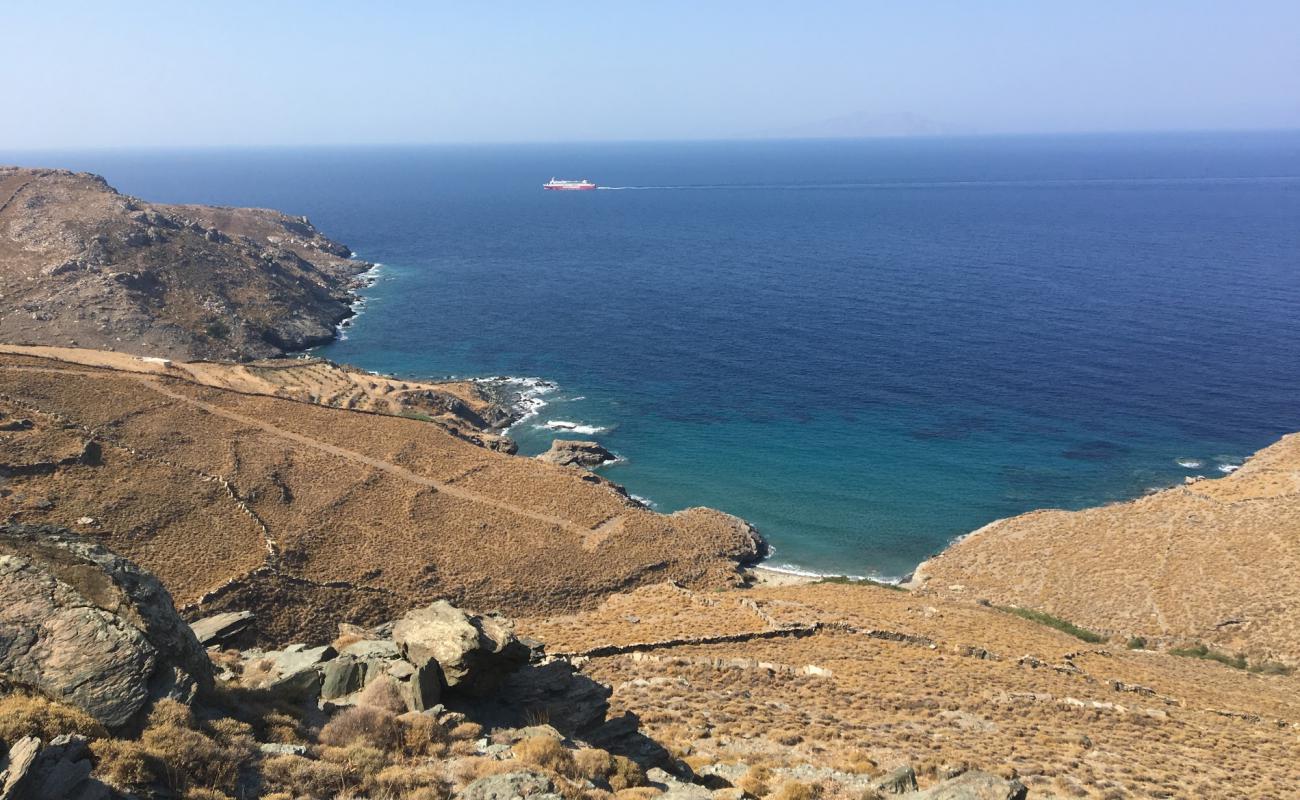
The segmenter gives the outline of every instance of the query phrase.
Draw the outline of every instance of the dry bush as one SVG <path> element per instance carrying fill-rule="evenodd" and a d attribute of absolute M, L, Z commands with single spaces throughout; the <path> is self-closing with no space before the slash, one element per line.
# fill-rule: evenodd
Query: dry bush
<path fill-rule="evenodd" d="M 451 738 L 457 740 L 477 740 L 483 735 L 483 727 L 477 723 L 467 721 L 459 724 L 452 728 L 450 732 Z"/>
<path fill-rule="evenodd" d="M 757 765 L 749 768 L 745 774 L 736 782 L 736 786 L 754 797 L 764 797 L 770 792 L 769 783 L 771 777 L 771 770 L 765 766 Z"/>
<path fill-rule="evenodd" d="M 173 700 L 160 700 L 149 715 L 147 725 L 140 738 L 140 743 L 147 754 L 158 762 L 160 778 L 174 791 L 184 792 L 192 788 L 213 789 L 228 793 L 235 792 L 241 770 L 251 765 L 257 756 L 257 747 L 248 725 L 231 719 L 216 720 L 203 730 L 197 726 L 188 707 Z"/>
<path fill-rule="evenodd" d="M 377 798 L 407 798 L 419 789 L 435 790 L 436 796 L 444 799 L 450 795 L 449 787 L 441 772 L 429 766 L 393 765 L 381 770 L 367 782 L 365 787 L 370 795 Z"/>
<path fill-rule="evenodd" d="M 463 787 L 478 779 L 492 775 L 513 772 L 520 770 L 518 764 L 510 760 L 500 760 L 488 757 L 472 756 L 459 760 L 454 767 L 454 777 L 456 784 Z"/>
<path fill-rule="evenodd" d="M 572 755 L 575 766 L 575 776 L 595 782 L 603 780 L 613 773 L 615 768 L 615 761 L 613 756 L 605 750 L 593 748 L 579 750 Z"/>
<path fill-rule="evenodd" d="M 186 790 L 183 796 L 183 800 L 233 800 L 230 796 L 222 792 L 216 790 L 197 787 L 192 787 Z"/>
<path fill-rule="evenodd" d="M 355 632 L 342 633 L 330 644 L 334 649 L 341 653 L 346 647 L 357 642 L 365 640 L 365 636 Z"/>
<path fill-rule="evenodd" d="M 358 704 L 386 710 L 394 714 L 401 714 L 408 711 L 407 703 L 396 681 L 390 676 L 385 675 L 371 682 L 363 689 L 358 698 Z"/>
<path fill-rule="evenodd" d="M 479 751 L 476 741 L 470 740 L 453 741 L 448 749 L 451 755 L 460 757 L 477 755 Z"/>
<path fill-rule="evenodd" d="M 645 786 L 624 789 L 616 791 L 614 797 L 618 800 L 651 800 L 663 793 L 654 787 Z"/>
<path fill-rule="evenodd" d="M 446 753 L 449 740 L 449 732 L 432 717 L 426 714 L 407 714 L 398 718 L 402 728 L 402 745 L 405 752 L 412 756 L 435 755 L 440 756 Z"/>
<path fill-rule="evenodd" d="M 343 765 L 327 761 L 318 761 L 294 755 L 282 755 L 263 760 L 261 772 L 267 788 L 281 791 L 295 798 L 305 797 L 314 800 L 329 800 L 342 795 L 355 783 Z"/>
<path fill-rule="evenodd" d="M 62 734 L 78 733 L 91 738 L 99 738 L 107 735 L 102 725 L 80 709 L 40 697 L 22 694 L 11 694 L 0 699 L 0 740 L 11 743 L 25 736 L 37 736 L 46 741 Z"/>
<path fill-rule="evenodd" d="M 512 751 L 516 758 L 526 764 L 540 767 L 566 777 L 574 777 L 576 773 L 576 766 L 573 754 L 559 741 L 548 736 L 535 736 L 523 740 L 513 746 Z"/>
<path fill-rule="evenodd" d="M 389 765 L 392 760 L 387 752 L 371 745 L 360 739 L 356 739 L 346 746 L 339 747 L 329 746 L 321 748 L 320 755 L 322 759 L 343 766 L 351 776 L 362 782 L 368 781 Z"/>
<path fill-rule="evenodd" d="M 820 795 L 816 787 L 811 785 L 792 780 L 786 780 L 772 796 L 772 800 L 814 800 Z"/>
<path fill-rule="evenodd" d="M 641 766 L 629 758 L 617 754 L 614 758 L 614 769 L 608 778 L 611 788 L 616 792 L 640 787 L 646 782 L 646 776 Z"/>
<path fill-rule="evenodd" d="M 343 747 L 360 740 L 380 749 L 389 750 L 395 749 L 401 741 L 402 735 L 401 726 L 393 712 L 371 706 L 359 705 L 344 710 L 337 714 L 324 725 L 319 734 L 319 740 L 323 744 L 335 747 Z"/>
<path fill-rule="evenodd" d="M 102 739 L 91 742 L 91 749 L 95 766 L 95 776 L 116 788 L 123 791 L 152 782 L 159 777 L 155 761 L 138 741 L 117 739 Z"/>

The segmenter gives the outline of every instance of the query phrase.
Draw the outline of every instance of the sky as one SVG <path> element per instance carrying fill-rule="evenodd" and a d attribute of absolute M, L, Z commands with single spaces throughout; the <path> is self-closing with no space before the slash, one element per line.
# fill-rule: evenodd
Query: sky
<path fill-rule="evenodd" d="M 930 2 L 687 0 L 572 2 L 298 2 L 290 0 L 198 2 L 0 0 L 0 29 L 7 75 L 0 89 L 0 148 L 307 145 L 709 139 L 824 135 L 977 134 L 1300 128 L 1300 0 L 1133 0 Z"/>

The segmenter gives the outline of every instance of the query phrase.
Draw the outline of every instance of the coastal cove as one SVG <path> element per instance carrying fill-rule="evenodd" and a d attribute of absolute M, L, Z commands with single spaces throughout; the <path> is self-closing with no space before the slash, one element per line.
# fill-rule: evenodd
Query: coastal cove
<path fill-rule="evenodd" d="M 918 141 L 323 150 L 42 154 L 41 161 L 99 172 L 124 192 L 161 201 L 253 205 L 306 214 L 317 227 L 381 266 L 344 338 L 314 352 L 336 361 L 411 378 L 533 376 L 553 382 L 536 413 L 510 429 L 525 455 L 543 452 L 554 438 L 595 438 L 622 458 L 600 472 L 665 511 L 706 504 L 754 522 L 777 550 L 771 563 L 825 572 L 900 576 L 958 536 L 999 518 L 1042 507 L 1079 508 L 1130 498 L 1194 475 L 1217 476 L 1300 424 L 1296 257 L 1300 250 L 1300 135 L 1274 135 L 967 140 L 938 146 Z M 646 189 L 553 196 L 539 187 L 553 173 Z"/>

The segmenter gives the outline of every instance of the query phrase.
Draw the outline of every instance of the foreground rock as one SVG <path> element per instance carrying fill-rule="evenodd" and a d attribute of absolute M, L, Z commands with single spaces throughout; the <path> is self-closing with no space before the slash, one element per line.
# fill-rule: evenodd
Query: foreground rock
<path fill-rule="evenodd" d="M 351 315 L 349 286 L 371 265 L 351 260 L 349 249 L 320 235 L 306 219 L 268 210 L 160 205 L 121 195 L 98 176 L 59 170 L 0 167 L 0 342 L 92 347 L 179 358 L 253 358 L 277 355 L 332 340 L 337 323 Z"/>
<path fill-rule="evenodd" d="M 0 525 L 0 678 L 80 708 L 110 729 L 128 726 L 159 697 L 187 700 L 212 686 L 211 663 L 190 629 L 177 615 L 169 595 L 156 578 L 102 547 L 60 529 L 44 526 Z"/>
<path fill-rule="evenodd" d="M 500 616 L 470 614 L 444 601 L 438 601 L 428 606 L 410 611 L 393 625 L 393 640 L 407 660 L 418 669 L 437 669 L 443 688 L 462 690 L 471 694 L 484 695 L 498 687 L 506 677 L 529 660 L 529 649 L 516 639 L 512 623 Z"/>
<path fill-rule="evenodd" d="M 613 453 L 594 441 L 570 440 L 555 439 L 548 451 L 537 456 L 540 461 L 565 466 L 595 467 L 617 459 Z"/>
<path fill-rule="evenodd" d="M 37 737 L 26 737 L 13 744 L 6 755 L 0 759 L 0 800 L 106 800 L 110 795 L 109 787 L 91 777 L 92 763 L 86 738 L 74 735 L 63 735 L 45 745 Z"/>

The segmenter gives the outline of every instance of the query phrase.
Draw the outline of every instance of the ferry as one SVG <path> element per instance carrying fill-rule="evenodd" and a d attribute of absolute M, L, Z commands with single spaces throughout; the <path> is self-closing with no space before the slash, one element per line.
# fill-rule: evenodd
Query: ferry
<path fill-rule="evenodd" d="M 597 185 L 586 180 L 560 180 L 553 177 L 549 182 L 543 184 L 543 189 L 548 190 L 574 191 L 593 190 L 597 188 Z"/>

